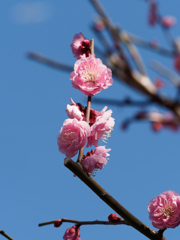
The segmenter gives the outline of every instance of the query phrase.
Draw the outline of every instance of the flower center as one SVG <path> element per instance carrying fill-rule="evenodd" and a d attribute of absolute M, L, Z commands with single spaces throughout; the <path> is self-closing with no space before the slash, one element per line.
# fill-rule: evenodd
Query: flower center
<path fill-rule="evenodd" d="M 66 129 L 64 133 L 62 137 L 61 135 L 61 138 L 63 142 L 64 145 L 69 144 L 73 143 L 72 142 L 71 135 L 71 131 L 72 130 L 68 129 L 67 130 Z"/>
<path fill-rule="evenodd" d="M 97 66 L 95 64 L 91 63 L 87 65 L 86 63 L 83 74 L 86 82 L 91 82 L 95 83 L 96 81 L 97 79 L 98 81 L 99 76 Z"/>
<path fill-rule="evenodd" d="M 167 216 L 171 216 L 170 217 L 174 215 L 174 209 L 173 211 L 172 206 L 165 206 L 167 207 L 163 208 L 163 215 L 166 219 Z"/>

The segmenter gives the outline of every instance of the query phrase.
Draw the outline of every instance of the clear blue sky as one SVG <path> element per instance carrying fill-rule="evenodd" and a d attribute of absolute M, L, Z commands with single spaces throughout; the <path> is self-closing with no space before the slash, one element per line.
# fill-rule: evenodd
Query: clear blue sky
<path fill-rule="evenodd" d="M 30 1 L 9 0 L 3 2 L 0 12 L 1 32 L 0 42 L 1 70 L 0 95 L 1 102 L 0 135 L 0 152 L 1 166 L 0 183 L 1 187 L 0 208 L 0 229 L 5 231 L 16 240 L 37 240 L 62 239 L 65 230 L 73 225 L 66 223 L 56 230 L 52 225 L 39 228 L 38 223 L 64 217 L 80 220 L 106 220 L 112 210 L 67 169 L 63 165 L 64 155 L 58 151 L 57 142 L 58 132 L 67 116 L 65 110 L 70 98 L 85 105 L 83 94 L 72 88 L 69 74 L 50 68 L 27 59 L 26 54 L 29 50 L 38 52 L 58 61 L 73 65 L 75 60 L 70 50 L 70 44 L 75 33 L 81 32 L 91 40 L 94 36 L 89 27 L 96 13 L 88 0 L 76 1 L 72 0 Z M 107 147 L 112 149 L 108 163 L 103 170 L 97 172 L 96 181 L 139 219 L 152 228 L 152 224 L 148 218 L 147 205 L 152 198 L 166 190 L 174 190 L 180 194 L 179 173 L 179 151 L 180 135 L 167 130 L 156 133 L 152 132 L 149 123 L 135 123 L 126 131 L 120 130 L 120 124 L 127 117 L 131 115 L 138 110 L 134 108 L 120 108 L 109 106 L 113 111 L 113 116 L 116 122 L 112 135 L 108 142 Z M 114 22 L 119 23 L 124 29 L 148 40 L 157 37 L 164 47 L 168 47 L 159 27 L 150 28 L 147 23 L 148 6 L 145 1 L 137 0 L 107 1 L 109 0 L 101 0 Z M 81 239 L 91 240 L 96 239 L 100 240 L 119 239 L 127 240 L 136 239 L 140 240 L 146 238 L 131 227 L 121 226 L 82 226 L 81 231 Z M 105 98 L 122 99 L 128 95 L 139 98 L 138 94 L 114 79 L 114 85 L 96 96 Z M 178 0 L 165 1 L 159 1 L 162 15 L 174 15 L 180 23 L 179 13 L 180 5 Z M 172 60 L 152 53 L 147 50 L 141 50 L 145 63 L 149 63 L 152 58 L 156 59 L 172 69 Z M 164 232 L 167 239 L 179 239 L 180 227 Z M 173 34 L 176 38 L 180 33 L 178 23 L 173 29 Z M 92 109 L 102 110 L 103 105 L 93 104 Z M 150 77 L 154 78 L 158 75 L 148 69 Z M 95 44 L 100 46 L 95 37 Z M 171 89 L 166 91 L 171 93 Z M 5 238 L 0 235 L 0 239 Z"/>

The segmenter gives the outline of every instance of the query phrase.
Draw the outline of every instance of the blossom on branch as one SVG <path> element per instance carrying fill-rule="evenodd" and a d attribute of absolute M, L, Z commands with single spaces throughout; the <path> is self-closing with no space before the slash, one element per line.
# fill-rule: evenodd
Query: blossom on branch
<path fill-rule="evenodd" d="M 73 119 L 75 118 L 79 121 L 85 121 L 86 117 L 86 113 L 87 107 L 85 107 L 80 103 L 75 103 L 71 98 L 71 100 L 73 104 L 68 104 L 66 110 L 65 110 L 69 118 Z M 89 122 L 91 126 L 95 121 L 96 117 L 99 113 L 99 111 L 91 109 L 90 110 L 90 115 Z"/>
<path fill-rule="evenodd" d="M 60 218 L 58 221 L 57 219 L 54 223 L 54 227 L 56 227 L 56 228 L 61 226 L 62 224 L 62 220 Z"/>
<path fill-rule="evenodd" d="M 108 216 L 108 221 L 114 223 L 122 221 L 122 218 L 117 215 L 118 214 L 112 213 Z"/>
<path fill-rule="evenodd" d="M 69 118 L 73 119 L 75 118 L 79 121 L 85 120 L 85 115 L 83 111 L 83 109 L 84 107 L 79 104 L 74 103 L 72 104 L 68 104 L 66 110 L 65 110 Z"/>
<path fill-rule="evenodd" d="M 166 16 L 161 18 L 161 23 L 163 27 L 168 28 L 173 27 L 176 23 L 176 18 L 172 16 Z"/>
<path fill-rule="evenodd" d="M 82 164 L 84 171 L 91 174 L 98 169 L 102 169 L 104 164 L 108 163 L 107 162 L 106 157 L 109 156 L 111 156 L 106 152 L 108 152 L 112 149 L 107 149 L 103 146 L 98 146 L 94 151 L 92 150 L 86 154 L 86 155 L 82 161 Z"/>
<path fill-rule="evenodd" d="M 76 225 L 75 225 L 72 227 L 67 229 L 63 237 L 64 240 L 80 240 L 80 234 L 79 229 L 81 228 Z"/>
<path fill-rule="evenodd" d="M 166 191 L 157 196 L 155 197 L 157 198 L 152 199 L 148 205 L 149 218 L 152 222 L 153 226 L 159 229 L 169 228 L 173 228 L 177 227 L 180 223 L 180 197 L 176 192 L 169 190 L 170 191 Z"/>
<path fill-rule="evenodd" d="M 110 135 L 110 134 L 113 129 L 114 123 L 115 125 L 114 118 L 111 117 L 112 111 L 111 109 L 107 111 L 106 112 L 107 106 L 103 108 L 101 112 L 99 112 L 95 119 L 95 121 L 93 125 L 91 127 L 91 132 L 89 137 L 88 138 L 88 142 L 87 147 L 93 145 L 97 147 L 98 145 L 98 141 L 101 139 L 105 142 Z"/>
<path fill-rule="evenodd" d="M 76 119 L 68 119 L 66 120 L 65 120 L 61 129 L 58 136 L 57 141 L 59 147 L 59 151 L 64 154 L 68 157 L 72 157 L 76 155 L 79 149 L 80 149 L 86 144 L 87 138 L 90 134 L 90 127 L 87 122 L 83 121 L 79 121 Z"/>
<path fill-rule="evenodd" d="M 70 74 L 70 78 L 72 81 L 72 85 L 74 88 L 79 90 L 86 95 L 91 96 L 93 96 L 98 93 L 103 89 L 107 89 L 108 87 L 112 85 L 113 81 L 112 78 L 112 74 L 111 70 L 104 65 L 101 60 L 91 55 L 90 57 L 84 58 L 77 60 L 74 66 L 74 71 Z"/>
<path fill-rule="evenodd" d="M 174 61 L 174 67 L 180 74 L 180 54 L 179 54 L 175 56 Z"/>
<path fill-rule="evenodd" d="M 157 5 L 153 0 L 151 1 L 150 2 L 149 17 L 148 21 L 149 19 L 149 23 L 152 27 L 153 26 L 157 23 L 158 16 L 157 15 Z"/>
<path fill-rule="evenodd" d="M 77 59 L 80 59 L 82 57 L 86 57 L 90 56 L 90 41 L 84 37 L 82 33 L 79 33 L 74 35 L 72 44 L 70 45 L 72 50 L 72 52 Z"/>

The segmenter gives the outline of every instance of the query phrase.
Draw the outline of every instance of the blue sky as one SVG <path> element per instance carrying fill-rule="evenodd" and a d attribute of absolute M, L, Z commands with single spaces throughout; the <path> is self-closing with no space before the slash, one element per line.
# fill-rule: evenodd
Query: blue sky
<path fill-rule="evenodd" d="M 3 2 L 0 15 L 1 29 L 0 47 L 1 59 L 1 79 L 0 88 L 1 110 L 0 127 L 1 125 L 0 144 L 1 173 L 0 178 L 1 190 L 0 207 L 1 211 L 0 228 L 6 232 L 15 239 L 37 240 L 62 239 L 65 230 L 74 224 L 65 223 L 58 230 L 52 226 L 38 227 L 38 223 L 61 218 L 68 218 L 80 220 L 106 220 L 112 210 L 77 178 L 63 165 L 64 155 L 58 151 L 57 142 L 58 132 L 67 116 L 65 112 L 66 106 L 70 102 L 70 98 L 85 105 L 84 95 L 77 90 L 72 88 L 68 73 L 53 69 L 30 60 L 26 56 L 28 51 L 38 52 L 50 58 L 73 66 L 75 59 L 71 53 L 70 46 L 74 34 L 81 32 L 89 39 L 94 38 L 93 32 L 89 29 L 92 21 L 97 15 L 89 1 L 75 1 L 71 0 L 63 1 L 56 0 L 46 1 L 28 1 L 10 0 Z M 179 132 L 175 133 L 165 129 L 158 133 L 154 133 L 148 123 L 133 123 L 127 131 L 120 130 L 120 125 L 125 118 L 132 115 L 139 109 L 134 107 L 122 108 L 109 106 L 113 111 L 116 124 L 106 146 L 112 149 L 110 153 L 110 159 L 102 171 L 98 171 L 95 180 L 124 206 L 143 222 L 151 227 L 153 226 L 148 218 L 147 206 L 150 200 L 159 194 L 167 190 L 174 190 L 180 194 L 179 175 L 179 145 L 180 139 Z M 156 37 L 164 47 L 168 46 L 159 27 L 149 28 L 147 21 L 148 7 L 145 1 L 137 0 L 108 1 L 102 0 L 103 4 L 114 23 L 119 23 L 122 28 L 148 40 Z M 130 227 L 124 226 L 82 226 L 81 231 L 81 240 L 100 239 L 106 240 L 116 238 L 125 240 L 146 238 Z M 127 96 L 131 96 L 135 99 L 143 99 L 140 95 L 114 79 L 113 86 L 99 93 L 97 97 L 116 99 L 122 99 Z M 174 15 L 180 23 L 179 13 L 180 3 L 175 0 L 169 1 L 159 1 L 162 15 Z M 149 64 L 151 59 L 156 59 L 169 68 L 172 68 L 172 59 L 154 54 L 147 50 L 140 49 L 145 63 Z M 166 231 L 164 236 L 168 239 L 177 239 L 180 234 L 180 226 L 175 229 Z M 172 30 L 174 38 L 179 36 L 179 23 Z M 92 109 L 102 110 L 103 105 L 92 104 Z M 148 68 L 148 72 L 152 79 L 158 75 Z M 172 94 L 173 89 L 164 89 L 164 94 Z M 102 48 L 100 44 L 95 37 L 95 44 Z"/>

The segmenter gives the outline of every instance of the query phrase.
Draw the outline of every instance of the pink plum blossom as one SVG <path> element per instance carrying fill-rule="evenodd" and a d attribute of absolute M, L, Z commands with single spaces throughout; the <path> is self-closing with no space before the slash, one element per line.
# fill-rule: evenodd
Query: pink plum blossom
<path fill-rule="evenodd" d="M 175 56 L 174 61 L 174 67 L 180 74 L 180 54 L 179 54 Z"/>
<path fill-rule="evenodd" d="M 114 223 L 122 221 L 122 218 L 117 215 L 118 214 L 112 213 L 108 216 L 108 221 Z"/>
<path fill-rule="evenodd" d="M 74 35 L 72 44 L 70 45 L 72 50 L 72 52 L 77 59 L 80 59 L 82 57 L 86 57 L 90 56 L 90 41 L 84 37 L 82 33 L 79 33 Z"/>
<path fill-rule="evenodd" d="M 65 110 L 69 118 L 73 119 L 75 118 L 79 121 L 85 121 L 86 117 L 86 112 L 87 108 L 85 107 L 80 103 L 76 103 L 71 99 L 72 104 L 68 104 L 66 110 Z M 91 109 L 90 110 L 90 115 L 89 122 L 91 126 L 95 121 L 96 117 L 99 113 L 99 111 Z"/>
<path fill-rule="evenodd" d="M 107 107 L 107 106 L 103 108 L 101 112 L 99 112 L 95 119 L 95 121 L 93 125 L 91 127 L 91 132 L 89 137 L 88 138 L 88 142 L 87 147 L 93 145 L 97 147 L 98 145 L 98 141 L 102 138 L 103 141 L 107 140 L 107 137 L 110 137 L 110 134 L 113 127 L 115 123 L 114 120 L 115 119 L 111 117 L 112 111 L 111 109 L 107 111 L 106 112 Z"/>
<path fill-rule="evenodd" d="M 107 149 L 103 146 L 99 146 L 93 151 L 92 149 L 91 151 L 87 153 L 82 162 L 82 165 L 85 172 L 90 173 L 90 174 L 94 172 L 94 170 L 98 169 L 102 169 L 104 164 L 108 163 L 107 162 L 106 157 L 110 155 L 106 152 L 108 152 L 112 149 Z"/>
<path fill-rule="evenodd" d="M 72 227 L 67 229 L 63 237 L 64 240 L 80 240 L 80 234 L 79 229 L 81 228 L 76 225 L 75 225 Z"/>
<path fill-rule="evenodd" d="M 153 226 L 159 229 L 169 228 L 173 228 L 177 227 L 180 223 L 180 197 L 176 192 L 169 190 L 170 191 L 166 191 L 157 196 L 155 197 L 157 198 L 152 199 L 148 205 L 149 218 L 152 222 Z"/>
<path fill-rule="evenodd" d="M 149 17 L 149 23 L 152 27 L 153 26 L 157 23 L 157 17 L 158 19 L 157 12 L 157 5 L 153 0 L 151 1 L 150 2 Z"/>
<path fill-rule="evenodd" d="M 66 110 L 65 110 L 69 118 L 73 119 L 74 118 L 75 118 L 79 121 L 85 120 L 85 116 L 83 111 L 81 109 L 79 105 L 75 103 L 71 104 L 68 104 Z"/>
<path fill-rule="evenodd" d="M 63 124 L 58 136 L 57 141 L 59 147 L 59 151 L 64 154 L 68 157 L 72 157 L 76 155 L 79 149 L 80 149 L 86 144 L 87 138 L 90 134 L 90 127 L 87 122 L 83 121 L 79 121 L 76 119 L 66 119 Z"/>
<path fill-rule="evenodd" d="M 108 87 L 112 85 L 113 81 L 112 78 L 112 74 L 111 70 L 104 65 L 101 60 L 91 55 L 91 56 L 77 60 L 74 66 L 74 71 L 70 74 L 70 78 L 72 81 L 72 86 L 77 89 L 79 90 L 86 95 L 91 96 L 93 96 L 98 93 L 103 89 L 107 89 Z"/>
<path fill-rule="evenodd" d="M 166 16 L 161 19 L 161 23 L 163 27 L 168 28 L 173 27 L 176 23 L 176 18 L 172 16 Z"/>

